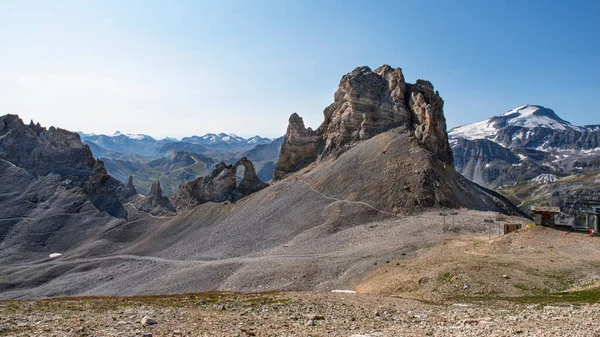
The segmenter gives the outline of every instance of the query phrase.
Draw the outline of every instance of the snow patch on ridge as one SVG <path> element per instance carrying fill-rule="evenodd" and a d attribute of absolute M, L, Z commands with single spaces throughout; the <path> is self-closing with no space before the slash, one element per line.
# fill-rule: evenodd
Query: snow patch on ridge
<path fill-rule="evenodd" d="M 540 175 L 530 180 L 531 184 L 537 185 L 540 184 L 547 184 L 556 182 L 559 178 L 555 175 L 551 174 L 540 174 Z"/>
<path fill-rule="evenodd" d="M 464 138 L 472 140 L 479 139 L 486 139 L 493 140 L 501 127 L 513 126 L 532 129 L 535 128 L 547 128 L 555 130 L 565 131 L 571 128 L 582 132 L 583 128 L 571 125 L 569 122 L 563 120 L 555 114 L 552 110 L 536 105 L 523 105 L 523 106 L 513 109 L 498 117 L 494 117 L 486 120 L 457 127 L 449 131 L 449 136 L 455 138 Z M 528 138 L 531 134 L 530 129 L 525 132 L 516 133 L 514 137 L 519 139 Z"/>
<path fill-rule="evenodd" d="M 498 129 L 491 125 L 492 121 L 490 119 L 482 121 L 462 126 L 450 130 L 449 135 L 451 137 L 458 137 L 465 138 L 470 140 L 481 139 L 485 139 L 490 138 L 496 135 Z"/>

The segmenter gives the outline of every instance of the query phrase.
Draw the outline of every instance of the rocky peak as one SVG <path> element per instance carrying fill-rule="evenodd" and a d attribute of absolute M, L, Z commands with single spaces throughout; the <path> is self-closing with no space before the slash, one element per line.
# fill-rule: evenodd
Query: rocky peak
<path fill-rule="evenodd" d="M 63 186 L 73 190 L 73 194 L 82 193 L 99 210 L 107 212 L 116 217 L 126 217 L 127 213 L 121 202 L 128 197 L 123 184 L 109 175 L 102 161 L 94 159 L 89 147 L 83 144 L 78 134 L 58 128 L 52 127 L 46 128 L 32 121 L 27 125 L 16 115 L 0 116 L 0 159 L 7 161 L 25 170 L 33 176 L 57 175 L 62 181 Z"/>
<path fill-rule="evenodd" d="M 126 184 L 126 189 L 128 196 L 132 196 L 137 194 L 138 193 L 134 185 L 133 180 L 133 176 L 129 176 L 127 186 Z"/>
<path fill-rule="evenodd" d="M 55 173 L 73 180 L 82 180 L 78 178 L 89 176 L 95 164 L 95 160 L 88 146 L 82 143 L 80 137 L 76 133 L 53 127 L 46 129 L 37 124 L 25 125 L 17 115 L 6 115 L 0 117 L 0 158 L 10 162 L 33 173 L 44 175 L 50 173 Z"/>
<path fill-rule="evenodd" d="M 415 85 L 408 85 L 410 95 L 408 100 L 409 108 L 412 113 L 413 128 L 415 137 L 429 150 L 437 155 L 439 159 L 448 164 L 453 165 L 452 151 L 449 144 L 446 129 L 447 128 L 445 118 L 443 114 L 443 101 L 438 92 L 434 91 L 434 87 L 429 81 L 421 80 L 417 80 Z"/>
<path fill-rule="evenodd" d="M 373 71 L 367 66 L 359 67 L 343 76 L 334 97 L 334 102 L 324 110 L 324 123 L 315 131 L 306 129 L 302 120 L 296 113 L 292 115 L 284 140 L 274 176 L 276 180 L 313 162 L 341 154 L 361 141 L 371 138 L 376 135 L 404 125 L 420 143 L 424 147 L 435 154 L 439 160 L 449 165 L 453 164 L 452 152 L 447 137 L 445 119 L 443 113 L 443 101 L 430 82 L 420 79 L 414 84 L 406 83 L 401 69 L 384 65 Z"/>
<path fill-rule="evenodd" d="M 297 113 L 293 113 L 289 119 L 289 124 L 285 135 L 276 169 L 273 176 L 275 180 L 283 178 L 287 173 L 296 171 L 316 160 L 318 155 L 322 150 L 325 143 L 320 131 L 314 131 L 310 128 L 306 128 L 302 118 Z"/>
<path fill-rule="evenodd" d="M 149 198 L 153 199 L 158 200 L 163 197 L 162 193 L 162 189 L 160 185 L 160 181 L 155 181 L 151 186 L 151 191 L 149 197 Z"/>
<path fill-rule="evenodd" d="M 171 214 L 177 212 L 168 197 L 163 196 L 163 192 L 159 181 L 152 182 L 150 194 L 146 197 L 137 202 L 140 210 L 149 213 L 153 215 L 166 215 Z M 130 181 L 132 182 L 131 176 Z"/>

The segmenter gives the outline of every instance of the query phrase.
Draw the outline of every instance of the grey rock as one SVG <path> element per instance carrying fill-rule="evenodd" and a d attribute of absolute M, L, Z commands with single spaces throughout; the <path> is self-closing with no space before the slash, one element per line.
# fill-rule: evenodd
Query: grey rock
<path fill-rule="evenodd" d="M 154 318 L 150 318 L 152 317 L 146 315 L 141 319 L 140 323 L 145 326 L 154 325 L 158 323 Z"/>

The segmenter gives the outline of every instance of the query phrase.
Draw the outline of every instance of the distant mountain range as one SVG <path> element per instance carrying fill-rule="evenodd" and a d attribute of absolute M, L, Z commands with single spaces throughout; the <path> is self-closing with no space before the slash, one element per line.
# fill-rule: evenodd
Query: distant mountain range
<path fill-rule="evenodd" d="M 505 114 L 474 123 L 454 128 L 449 131 L 449 139 L 453 152 L 455 168 L 467 178 L 481 185 L 495 189 L 525 210 L 532 204 L 546 204 L 560 207 L 566 214 L 575 215 L 581 210 L 600 203 L 600 125 L 575 126 L 559 117 L 553 110 L 537 105 L 525 105 L 509 111 Z"/>
<path fill-rule="evenodd" d="M 184 151 L 198 153 L 223 152 L 238 152 L 248 150 L 259 144 L 266 144 L 271 143 L 272 139 L 256 136 L 246 139 L 233 134 L 224 134 L 226 133 L 214 134 L 210 133 L 203 136 L 197 136 L 185 137 L 180 141 L 174 138 L 167 138 L 158 140 L 148 135 L 140 134 L 126 134 L 116 131 L 113 135 L 93 134 L 87 134 L 78 132 L 84 144 L 94 144 L 96 145 L 92 150 L 95 156 L 104 150 L 108 150 L 113 152 L 126 153 L 152 157 L 165 155 L 173 151 Z"/>
<path fill-rule="evenodd" d="M 105 164 L 107 172 L 124 183 L 128 181 L 129 176 L 133 176 L 138 191 L 143 194 L 149 194 L 152 183 L 160 179 L 165 194 L 170 194 L 176 191 L 179 185 L 209 173 L 215 164 L 221 161 L 233 163 L 241 157 L 246 156 L 253 161 L 260 179 L 267 181 L 272 178 L 283 137 L 272 139 L 256 136 L 247 139 L 236 135 L 224 133 L 185 137 L 180 141 L 174 138 L 156 139 L 148 135 L 124 133 L 117 131 L 112 135 L 78 133 L 83 143 L 88 145 L 95 158 L 100 158 Z"/>
<path fill-rule="evenodd" d="M 456 169 L 469 179 L 486 187 L 496 187 L 534 178 L 542 174 L 552 174 L 560 176 L 597 171 L 600 167 L 598 160 L 600 153 L 600 125 L 576 126 L 560 118 L 553 110 L 537 105 L 524 105 L 501 115 L 478 122 L 454 128 L 449 131 L 449 140 L 453 150 Z"/>

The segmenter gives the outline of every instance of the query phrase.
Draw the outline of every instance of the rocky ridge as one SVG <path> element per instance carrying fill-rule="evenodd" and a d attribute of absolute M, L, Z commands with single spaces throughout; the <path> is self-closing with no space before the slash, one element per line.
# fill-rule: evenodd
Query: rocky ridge
<path fill-rule="evenodd" d="M 0 159 L 10 163 L 15 166 L 24 169 L 31 175 L 35 177 L 57 175 L 68 189 L 80 189 L 98 209 L 118 217 L 126 217 L 126 211 L 120 203 L 132 195 L 132 191 L 108 174 L 102 161 L 94 159 L 89 146 L 82 144 L 78 134 L 55 127 L 45 128 L 38 123 L 26 125 L 21 121 L 17 115 L 5 115 L 0 118 Z"/>
<path fill-rule="evenodd" d="M 357 143 L 394 128 L 405 126 L 416 139 L 428 150 L 434 153 L 440 160 L 449 165 L 453 163 L 452 153 L 447 139 L 445 119 L 443 115 L 443 101 L 430 82 L 419 79 L 415 84 L 406 83 L 401 69 L 384 65 L 373 71 L 367 66 L 359 67 L 342 77 L 337 91 L 334 96 L 334 102 L 324 110 L 324 121 L 316 131 L 306 127 L 298 114 L 291 115 L 273 179 L 278 180 L 314 162 L 338 156 Z"/>

